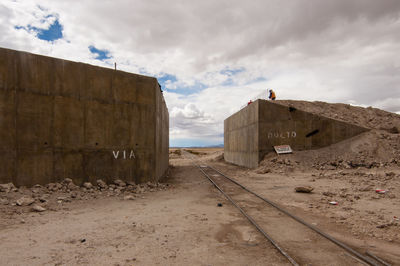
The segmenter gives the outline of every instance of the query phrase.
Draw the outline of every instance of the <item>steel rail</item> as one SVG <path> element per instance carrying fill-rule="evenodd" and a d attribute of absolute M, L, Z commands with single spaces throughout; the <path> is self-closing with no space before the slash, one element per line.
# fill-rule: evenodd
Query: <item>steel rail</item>
<path fill-rule="evenodd" d="M 382 264 L 386 266 L 390 266 L 392 265 L 388 263 L 382 259 L 368 251 L 366 251 L 366 254 L 371 257 L 373 258 Z"/>
<path fill-rule="evenodd" d="M 254 219 L 245 212 L 231 197 L 224 192 L 208 174 L 204 171 L 200 165 L 196 165 L 200 170 L 217 189 L 244 215 L 250 222 L 252 224 L 256 227 L 259 232 L 263 234 L 265 238 L 267 238 L 272 245 L 284 256 L 288 259 L 291 264 L 295 266 L 299 266 L 300 265 L 278 245 L 261 227 L 256 223 Z"/>
<path fill-rule="evenodd" d="M 263 197 L 252 191 L 231 178 L 227 176 L 211 166 L 206 166 L 208 167 L 238 186 L 257 197 L 267 203 L 274 207 L 285 214 L 289 216 L 298 222 L 302 224 L 311 229 L 332 242 L 339 246 L 360 259 L 369 264 L 375 266 L 380 266 L 376 262 L 353 249 L 330 235 L 322 231 L 316 227 L 308 223 L 302 219 L 292 214 L 275 203 L 270 200 Z"/>

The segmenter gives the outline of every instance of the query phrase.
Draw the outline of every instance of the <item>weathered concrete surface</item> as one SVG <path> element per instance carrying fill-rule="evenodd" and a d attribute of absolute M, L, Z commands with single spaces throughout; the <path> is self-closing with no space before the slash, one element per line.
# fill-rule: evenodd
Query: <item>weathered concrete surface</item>
<path fill-rule="evenodd" d="M 315 149 L 327 146 L 341 141 L 357 135 L 368 130 L 368 129 L 340 121 L 320 116 L 285 106 L 274 102 L 262 100 L 258 100 L 231 116 L 224 121 L 224 156 L 226 161 L 251 168 L 257 167 L 260 160 L 262 160 L 265 154 L 274 150 L 272 146 L 281 145 L 290 145 L 293 150 L 298 150 Z"/>
<path fill-rule="evenodd" d="M 167 108 L 156 79 L 149 77 L 63 60 L 0 48 L 0 183 L 12 182 L 17 185 L 32 185 L 58 181 L 68 177 L 79 183 L 86 181 L 94 181 L 99 178 L 110 181 L 116 178 L 139 182 L 158 180 L 168 168 L 168 137 L 169 125 Z"/>
<path fill-rule="evenodd" d="M 256 102 L 249 105 L 240 111 L 227 118 L 224 122 L 224 157 L 226 161 L 251 168 L 257 167 L 259 155 L 258 153 L 259 137 L 258 139 L 259 125 L 258 121 L 259 115 L 259 103 Z"/>

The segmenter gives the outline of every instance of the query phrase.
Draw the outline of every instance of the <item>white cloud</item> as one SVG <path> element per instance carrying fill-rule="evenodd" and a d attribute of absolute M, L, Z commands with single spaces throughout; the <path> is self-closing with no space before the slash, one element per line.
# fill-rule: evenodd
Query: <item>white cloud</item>
<path fill-rule="evenodd" d="M 268 88 L 275 88 L 278 98 L 346 102 L 366 106 L 370 105 L 395 112 L 400 112 L 400 60 L 398 54 L 400 47 L 400 0 L 337 0 L 333 1 L 305 0 L 282 1 L 276 0 L 256 0 L 248 2 L 233 0 L 214 1 L 210 0 L 197 1 L 177 0 L 166 1 L 120 0 L 102 2 L 91 0 L 82 1 L 22 0 L 16 1 L 3 1 L 0 5 L 0 46 L 110 67 L 117 61 L 118 69 L 157 76 L 163 73 L 174 75 L 177 80 L 166 84 L 165 98 L 171 112 L 171 138 L 209 138 L 214 135 L 215 141 L 220 141 L 224 118 L 236 111 L 251 98 Z M 47 28 L 55 18 L 48 15 L 56 15 L 63 27 L 63 38 L 51 43 L 36 38 L 35 33 L 14 28 L 29 25 L 40 28 Z M 110 51 L 113 57 L 105 62 L 96 61 L 88 49 L 90 45 Z M 223 70 L 240 70 L 232 75 Z M 184 95 L 178 95 L 183 88 L 188 88 Z"/>

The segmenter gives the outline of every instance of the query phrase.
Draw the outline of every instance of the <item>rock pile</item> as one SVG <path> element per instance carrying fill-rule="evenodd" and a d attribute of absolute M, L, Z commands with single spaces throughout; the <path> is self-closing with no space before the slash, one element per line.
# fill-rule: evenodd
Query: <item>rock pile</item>
<path fill-rule="evenodd" d="M 125 182 L 119 179 L 113 181 L 110 185 L 100 179 L 93 184 L 90 182 L 85 182 L 80 186 L 76 185 L 71 178 L 67 178 L 60 182 L 43 185 L 36 185 L 31 188 L 22 187 L 16 188 L 12 183 L 4 184 L 0 184 L 0 206 L 6 206 L 19 208 L 22 210 L 29 210 L 35 212 L 43 212 L 47 210 L 56 210 L 58 205 L 76 200 L 86 200 L 93 198 L 119 196 L 126 200 L 133 200 L 140 194 L 147 192 L 152 192 L 168 188 L 169 184 L 159 183 L 153 183 L 149 182 L 144 184 L 136 184 L 133 182 Z"/>
<path fill-rule="evenodd" d="M 294 151 L 293 154 L 281 155 L 277 156 L 274 152 L 268 153 L 260 163 L 260 167 L 256 170 L 259 174 L 283 170 L 308 170 L 311 168 L 317 170 L 329 170 L 360 169 L 371 169 L 391 167 L 400 167 L 400 134 L 392 134 L 378 130 L 373 130 L 355 137 L 332 145 L 327 147 L 316 150 Z"/>

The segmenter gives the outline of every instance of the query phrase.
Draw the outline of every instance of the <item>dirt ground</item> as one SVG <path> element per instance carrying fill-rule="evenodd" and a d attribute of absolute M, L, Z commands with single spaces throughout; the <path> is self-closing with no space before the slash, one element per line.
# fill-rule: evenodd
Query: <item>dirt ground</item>
<path fill-rule="evenodd" d="M 179 152 L 170 150 L 171 171 L 165 182 L 160 184 L 147 184 L 130 189 L 101 190 L 97 189 L 76 188 L 70 191 L 61 189 L 52 191 L 44 187 L 39 188 L 48 192 L 44 203 L 40 201 L 44 193 L 40 193 L 33 204 L 26 206 L 16 206 L 15 201 L 25 195 L 35 196 L 34 188 L 0 193 L 0 198 L 9 204 L 1 205 L 0 230 L 0 265 L 232 265 L 289 265 L 286 261 L 210 183 L 192 163 Z M 398 169 L 385 169 L 374 170 L 346 169 L 338 174 L 336 170 L 320 170 L 312 168 L 309 172 L 293 170 L 291 165 L 275 163 L 278 167 L 264 173 L 265 166 L 251 170 L 225 163 L 222 159 L 223 149 L 191 149 L 192 153 L 206 163 L 215 167 L 311 223 L 350 245 L 378 254 L 396 265 L 400 260 L 400 236 L 399 223 L 394 217 L 400 215 L 398 183 L 400 173 Z M 374 189 L 386 178 L 388 172 L 395 175 L 385 182 L 390 186 L 390 194 L 377 194 Z M 299 185 L 311 185 L 314 189 L 312 193 L 295 193 L 294 188 Z M 367 180 L 371 182 L 370 189 L 360 191 L 358 184 Z M 32 205 L 37 203 L 46 208 L 44 212 L 32 212 Z M 343 264 L 331 260 L 328 265 L 358 265 L 355 260 L 348 264 Z M 328 203 L 333 200 L 340 202 L 335 206 Z M 377 178 L 371 180 L 370 174 Z"/>
<path fill-rule="evenodd" d="M 358 166 L 342 168 L 329 165 L 331 167 L 308 167 L 312 156 L 310 156 L 311 151 L 300 152 L 287 155 L 268 155 L 259 168 L 255 169 L 248 169 L 229 164 L 222 160 L 222 151 L 215 151 L 211 150 L 209 155 L 203 155 L 204 161 L 253 190 L 276 203 L 326 232 L 352 246 L 359 247 L 364 251 L 368 250 L 388 259 L 395 265 L 400 265 L 400 224 L 399 220 L 400 212 L 400 168 L 395 164 L 389 164 L 371 168 Z M 311 186 L 313 189 L 312 193 L 296 193 L 295 188 L 299 186 Z M 387 193 L 381 194 L 376 192 L 377 188 L 384 189 Z M 330 205 L 331 201 L 336 201 L 339 205 Z M 327 152 L 323 150 L 313 153 L 322 154 Z M 324 161 L 318 155 L 317 160 Z M 306 162 L 300 160 L 307 158 Z"/>
<path fill-rule="evenodd" d="M 156 188 L 151 189 L 145 188 L 140 192 L 116 192 L 80 189 L 69 192 L 57 191 L 48 193 L 46 205 L 35 199 L 48 210 L 41 212 L 31 212 L 32 206 L 16 206 L 14 202 L 23 195 L 36 195 L 29 189 L 21 189 L 17 191 L 0 193 L 0 197 L 9 201 L 7 205 L 1 205 L 0 230 L 0 251 L 1 265 L 187 265 L 270 265 L 288 265 L 286 261 L 250 226 L 233 207 L 225 204 L 223 208 L 216 206 L 222 199 L 210 184 L 192 164 L 191 160 L 171 159 L 172 169 L 166 182 L 160 189 Z M 79 195 L 74 198 L 70 196 L 73 191 Z M 134 195 L 134 199 L 124 199 L 128 195 Z"/>
<path fill-rule="evenodd" d="M 211 184 L 181 149 L 170 149 L 170 170 L 163 182 L 155 184 L 150 183 L 138 185 L 117 180 L 112 184 L 106 184 L 99 179 L 96 184 L 85 183 L 80 188 L 67 179 L 60 183 L 54 183 L 41 186 L 15 188 L 12 184 L 0 184 L 0 265 L 239 265 L 288 265 L 288 263 L 249 223 Z M 362 126 L 371 130 L 355 137 L 319 150 L 299 151 L 286 155 L 267 154 L 256 169 L 247 169 L 224 162 L 222 148 L 185 149 L 203 163 L 214 167 L 265 197 L 273 201 L 306 221 L 361 252 L 369 251 L 380 256 L 394 265 L 400 265 L 400 116 L 377 109 L 356 107 L 342 104 L 313 103 L 297 101 L 276 101 L 283 104 Z M 290 252 L 300 257 L 301 265 L 359 265 L 355 259 L 345 257 L 344 251 L 321 253 L 316 251 L 323 243 L 307 233 L 297 233 L 288 221 L 282 220 L 271 212 L 266 212 L 257 205 L 250 211 L 257 211 L 264 222 L 268 221 L 265 229 L 275 236 L 284 235 L 283 242 L 298 238 L 296 246 L 291 246 Z M 297 193 L 294 189 L 299 186 L 309 186 L 313 188 L 312 193 Z M 237 190 L 229 189 L 233 197 L 244 197 Z M 307 256 L 318 262 L 313 264 L 307 262 Z"/>

